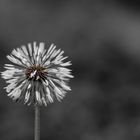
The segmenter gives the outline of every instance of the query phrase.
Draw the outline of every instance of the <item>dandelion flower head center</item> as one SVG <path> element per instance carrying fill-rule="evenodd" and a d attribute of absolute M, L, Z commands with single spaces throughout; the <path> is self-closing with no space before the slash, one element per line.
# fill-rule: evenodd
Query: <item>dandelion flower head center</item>
<path fill-rule="evenodd" d="M 47 73 L 46 68 L 45 68 L 40 65 L 35 65 L 31 66 L 26 69 L 26 74 L 25 72 L 27 79 L 31 80 L 35 80 L 44 79 Z"/>

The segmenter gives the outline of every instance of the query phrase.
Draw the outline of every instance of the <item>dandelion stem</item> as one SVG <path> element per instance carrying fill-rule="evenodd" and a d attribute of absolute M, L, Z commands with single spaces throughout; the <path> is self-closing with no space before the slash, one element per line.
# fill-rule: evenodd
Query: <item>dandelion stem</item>
<path fill-rule="evenodd" d="M 34 126 L 35 124 L 34 129 L 34 140 L 40 140 L 40 107 L 37 105 L 35 105 L 35 119 L 34 124 L 35 122 Z"/>

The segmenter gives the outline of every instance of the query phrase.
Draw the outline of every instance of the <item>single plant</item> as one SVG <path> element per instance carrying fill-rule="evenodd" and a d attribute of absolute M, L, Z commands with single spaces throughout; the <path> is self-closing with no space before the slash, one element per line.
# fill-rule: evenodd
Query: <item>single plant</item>
<path fill-rule="evenodd" d="M 1 77 L 5 79 L 7 84 L 8 84 L 5 88 L 8 95 L 11 98 L 15 101 L 19 102 L 23 102 L 25 104 L 29 105 L 33 104 L 35 108 L 35 140 L 39 140 L 40 138 L 40 106 L 44 105 L 45 106 L 46 106 L 50 103 L 54 102 L 54 98 L 55 98 L 59 101 L 61 101 L 67 92 L 71 90 L 69 84 L 68 86 L 69 79 L 74 77 L 71 74 L 71 70 L 65 67 L 72 65 L 70 61 L 66 62 L 63 61 L 67 58 L 63 56 L 64 51 L 60 51 L 62 50 L 60 49 L 57 50 L 55 45 L 53 43 L 47 51 L 45 48 L 45 44 L 40 42 L 38 46 L 36 42 L 33 42 L 33 44 L 29 43 L 28 47 L 24 46 L 21 46 L 21 48 L 14 49 L 11 54 L 12 55 L 7 55 L 7 58 L 13 63 L 11 64 L 5 64 L 4 68 L 6 69 L 5 71 L 1 73 Z"/>

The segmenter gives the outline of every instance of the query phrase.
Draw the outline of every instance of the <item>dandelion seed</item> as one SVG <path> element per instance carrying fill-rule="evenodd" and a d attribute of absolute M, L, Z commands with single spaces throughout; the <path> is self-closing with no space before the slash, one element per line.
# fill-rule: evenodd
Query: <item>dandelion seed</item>
<path fill-rule="evenodd" d="M 2 78 L 4 78 L 8 84 L 5 88 L 8 93 L 8 96 L 12 98 L 13 100 L 17 101 L 21 101 L 28 105 L 32 104 L 39 105 L 43 105 L 47 106 L 48 103 L 53 103 L 55 97 L 58 101 L 61 101 L 64 97 L 67 91 L 70 91 L 71 89 L 68 84 L 69 79 L 74 77 L 71 74 L 71 70 L 65 67 L 72 65 L 70 61 L 66 62 L 63 61 L 68 58 L 63 56 L 64 51 L 58 50 L 57 50 L 55 45 L 53 43 L 47 51 L 45 48 L 45 44 L 41 42 L 38 46 L 36 42 L 33 42 L 33 44 L 29 43 L 27 48 L 25 45 L 20 48 L 14 49 L 11 54 L 6 57 L 13 63 L 11 64 L 5 64 L 4 68 L 6 69 L 5 71 L 1 73 Z"/>

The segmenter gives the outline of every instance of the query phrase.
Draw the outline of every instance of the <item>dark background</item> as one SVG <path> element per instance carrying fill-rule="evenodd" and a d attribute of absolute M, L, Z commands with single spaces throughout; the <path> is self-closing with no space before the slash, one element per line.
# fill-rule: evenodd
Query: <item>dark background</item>
<path fill-rule="evenodd" d="M 44 41 L 48 47 L 52 43 L 54 43 L 65 51 L 65 55 L 68 55 L 73 64 L 71 68 L 75 77 L 70 83 L 72 90 L 64 99 L 61 104 L 57 101 L 47 107 L 42 107 L 41 112 L 41 140 L 126 140 L 140 140 L 140 1 L 138 0 L 0 0 L 0 70 L 3 71 L 3 65 L 8 62 L 6 55 L 10 53 L 13 48 L 18 47 L 29 42 L 38 41 Z M 3 89 L 5 85 L 5 81 L 1 78 L 0 91 L 1 89 L 0 100 L 0 140 L 33 140 L 33 135 L 34 113 L 33 107 L 15 103 L 7 97 L 6 93 Z"/>

